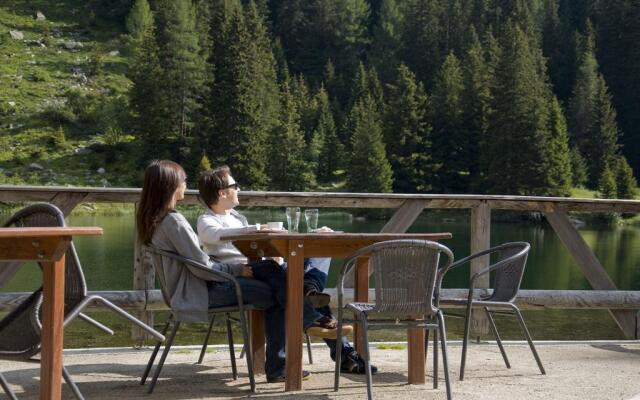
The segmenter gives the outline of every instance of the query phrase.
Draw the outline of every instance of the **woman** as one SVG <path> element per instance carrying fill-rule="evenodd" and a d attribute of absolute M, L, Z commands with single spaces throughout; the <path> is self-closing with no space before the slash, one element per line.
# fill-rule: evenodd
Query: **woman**
<path fill-rule="evenodd" d="M 136 218 L 139 238 L 142 243 L 155 246 L 160 249 L 177 253 L 206 265 L 212 269 L 229 273 L 236 276 L 241 287 L 244 301 L 266 311 L 265 323 L 267 348 L 265 369 L 268 383 L 284 381 L 285 316 L 283 306 L 278 303 L 271 288 L 265 283 L 252 278 L 253 272 L 251 266 L 239 264 L 226 264 L 214 262 L 200 249 L 197 236 L 186 219 L 175 210 L 176 203 L 184 198 L 186 187 L 186 174 L 179 164 L 166 160 L 152 161 L 145 171 L 143 188 Z M 183 321 L 207 321 L 207 308 L 237 304 L 233 283 L 226 281 L 212 281 L 212 277 L 186 265 L 170 260 L 178 265 L 168 263 L 164 260 L 166 286 L 170 296 L 171 306 L 177 319 Z M 306 370 L 302 375 L 309 376 Z"/>

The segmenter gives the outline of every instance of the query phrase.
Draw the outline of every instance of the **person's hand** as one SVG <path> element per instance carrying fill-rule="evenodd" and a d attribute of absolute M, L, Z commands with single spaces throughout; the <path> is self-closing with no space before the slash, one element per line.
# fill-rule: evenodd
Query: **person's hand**
<path fill-rule="evenodd" d="M 316 232 L 320 233 L 324 233 L 333 232 L 333 229 L 330 228 L 326 226 L 324 226 L 322 227 L 317 229 Z"/>
<path fill-rule="evenodd" d="M 252 268 L 247 265 L 243 266 L 242 267 L 240 275 L 240 276 L 249 278 L 253 278 L 253 273 Z"/>

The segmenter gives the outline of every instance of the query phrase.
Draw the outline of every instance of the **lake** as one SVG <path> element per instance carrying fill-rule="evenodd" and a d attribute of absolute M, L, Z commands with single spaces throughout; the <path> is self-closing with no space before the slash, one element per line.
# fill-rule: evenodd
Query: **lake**
<path fill-rule="evenodd" d="M 94 215 L 71 216 L 67 222 L 73 226 L 101 226 L 105 234 L 100 238 L 80 237 L 74 240 L 90 290 L 132 290 L 134 225 L 132 214 L 114 216 Z M 544 222 L 532 221 L 501 222 L 499 217 L 506 214 L 496 214 L 491 227 L 491 244 L 495 245 L 509 241 L 527 241 L 532 245 L 522 285 L 522 289 L 590 289 L 589 284 L 551 227 Z M 632 226 L 614 226 L 586 224 L 579 229 L 583 237 L 594 251 L 619 289 L 626 290 L 640 290 L 640 228 Z M 525 311 L 525 318 L 535 339 L 620 339 L 624 338 L 607 311 L 566 310 Z M 469 254 L 469 212 L 457 210 L 435 211 L 426 210 L 411 228 L 410 232 L 451 232 L 454 238 L 441 242 L 451 249 L 457 260 Z M 324 225 L 347 232 L 378 232 L 386 221 L 356 219 L 350 213 L 320 209 L 319 226 Z M 114 345 L 120 343 L 117 338 L 106 338 L 92 328 L 83 329 L 84 325 L 79 321 L 65 339 L 72 347 L 88 345 Z M 41 284 L 40 270 L 34 265 L 27 265 L 0 291 L 7 292 L 33 290 Z M 243 210 L 251 223 L 285 220 L 284 209 Z M 463 268 L 447 274 L 444 287 L 463 288 L 468 286 L 468 270 Z M 516 320 L 498 320 L 499 328 L 506 338 L 521 339 Z M 449 326 L 453 337 L 460 336 L 462 324 L 456 319 L 451 319 Z M 335 274 L 343 260 L 333 259 L 329 287 L 335 287 Z M 189 210 L 184 213 L 194 224 L 199 212 Z M 198 342 L 202 339 L 186 337 L 180 343 Z M 198 336 L 204 328 L 196 328 L 192 333 Z M 404 339 L 395 335 L 383 339 Z M 158 323 L 167 316 L 158 315 Z M 126 340 L 128 329 L 120 338 Z M 9 216 L 0 214 L 0 219 L 4 220 Z M 302 217 L 301 230 L 306 229 Z"/>

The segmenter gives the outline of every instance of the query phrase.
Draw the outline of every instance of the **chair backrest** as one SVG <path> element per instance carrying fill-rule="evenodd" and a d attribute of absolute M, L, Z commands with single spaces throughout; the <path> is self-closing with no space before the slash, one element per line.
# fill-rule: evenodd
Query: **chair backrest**
<path fill-rule="evenodd" d="M 149 263 L 153 268 L 155 272 L 157 278 L 160 284 L 160 288 L 163 299 L 167 307 L 171 308 L 171 303 L 170 299 L 171 297 L 169 293 L 164 269 L 162 263 L 163 257 L 169 257 L 168 255 L 164 255 L 159 252 L 159 250 L 152 246 L 142 246 L 141 252 L 143 255 L 143 263 Z"/>
<path fill-rule="evenodd" d="M 393 240 L 378 243 L 365 247 L 352 255 L 343 268 L 339 280 L 339 290 L 342 291 L 344 273 L 354 265 L 357 258 L 364 255 L 368 255 L 375 279 L 375 312 L 402 315 L 422 315 L 433 316 L 437 311 L 434 302 L 434 295 L 436 287 L 440 285 L 440 277 L 451 264 L 454 255 L 447 247 L 436 242 L 421 240 Z M 447 256 L 447 260 L 440 267 L 440 256 L 443 252 Z"/>
<path fill-rule="evenodd" d="M 495 248 L 495 252 L 497 255 L 497 261 L 489 267 L 495 272 L 493 293 L 486 299 L 490 301 L 513 302 L 517 295 L 523 276 L 530 247 L 530 244 L 525 242 L 513 242 L 511 243 L 506 243 Z"/>
<path fill-rule="evenodd" d="M 42 289 L 40 288 L 33 293 L 8 314 L 0 321 L 0 359 L 27 359 L 40 352 L 41 336 L 41 324 L 38 315 L 42 301 Z"/>
<path fill-rule="evenodd" d="M 63 213 L 54 205 L 46 203 L 40 203 L 26 207 L 15 214 L 3 225 L 6 227 L 10 226 L 21 227 L 62 227 L 66 226 Z M 87 296 L 87 290 L 86 281 L 73 242 L 71 242 L 65 254 L 65 315 Z"/>

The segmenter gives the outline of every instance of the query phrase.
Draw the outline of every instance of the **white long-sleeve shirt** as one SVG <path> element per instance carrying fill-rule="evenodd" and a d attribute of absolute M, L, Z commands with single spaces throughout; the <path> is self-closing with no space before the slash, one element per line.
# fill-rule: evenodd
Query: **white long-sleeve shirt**
<path fill-rule="evenodd" d="M 257 231 L 258 229 L 256 225 L 249 225 L 246 218 L 233 209 L 229 214 L 216 214 L 211 210 L 207 210 L 207 212 L 199 217 L 197 223 L 197 231 L 200 243 L 206 253 L 219 262 L 231 264 L 246 264 L 249 260 L 229 241 L 222 241 L 221 237 L 227 235 L 240 234 Z"/>

